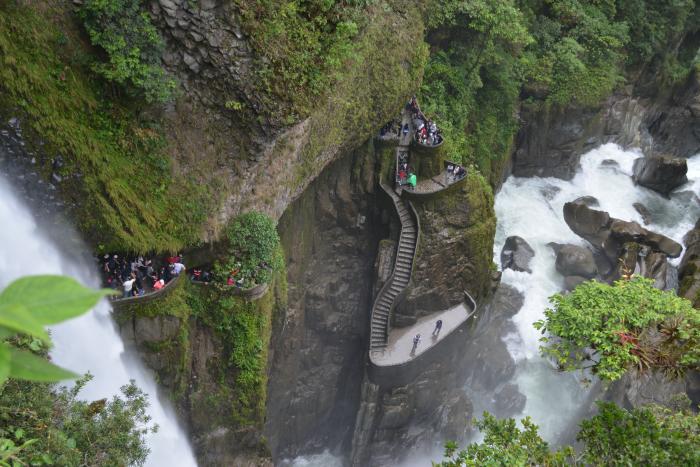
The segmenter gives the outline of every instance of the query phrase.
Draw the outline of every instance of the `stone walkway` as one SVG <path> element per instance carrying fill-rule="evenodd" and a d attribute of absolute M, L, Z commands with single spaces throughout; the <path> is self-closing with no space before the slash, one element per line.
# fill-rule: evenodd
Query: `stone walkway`
<path fill-rule="evenodd" d="M 387 346 L 382 350 L 372 351 L 372 361 L 377 365 L 387 366 L 405 363 L 417 357 L 430 349 L 447 336 L 474 314 L 475 310 L 471 310 L 463 303 L 449 309 L 421 318 L 412 326 L 401 328 L 392 328 L 389 333 Z M 414 335 L 421 333 L 421 340 L 414 355 L 411 355 Z M 438 336 L 431 336 L 438 318 L 443 321 L 442 328 Z"/>

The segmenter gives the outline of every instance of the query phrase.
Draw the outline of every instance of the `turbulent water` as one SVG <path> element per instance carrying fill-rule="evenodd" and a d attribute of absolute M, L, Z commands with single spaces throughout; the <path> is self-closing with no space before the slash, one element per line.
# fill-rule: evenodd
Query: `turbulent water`
<path fill-rule="evenodd" d="M 556 372 L 550 364 L 538 356 L 539 333 L 531 324 L 542 317 L 550 295 L 562 290 L 563 278 L 555 269 L 555 254 L 546 244 L 550 242 L 579 244 L 583 246 L 587 243 L 571 231 L 563 219 L 563 204 L 583 195 L 594 196 L 600 203 L 599 209 L 609 212 L 611 216 L 625 220 L 634 220 L 643 225 L 640 214 L 633 208 L 633 203 L 640 202 L 650 210 L 652 222 L 646 228 L 668 236 L 681 243 L 685 233 L 691 229 L 700 215 L 700 203 L 697 196 L 700 191 L 700 154 L 688 160 L 688 183 L 674 191 L 669 199 L 643 187 L 635 186 L 631 179 L 633 161 L 642 155 L 636 151 L 626 151 L 613 144 L 606 144 L 584 155 L 578 172 L 571 181 L 549 178 L 508 178 L 497 196 L 495 206 L 498 222 L 494 250 L 495 262 L 500 265 L 500 252 L 507 237 L 514 235 L 522 236 L 536 252 L 531 264 L 532 274 L 506 269 L 501 280 L 524 293 L 525 300 L 521 310 L 512 318 L 518 331 L 503 338 L 517 364 L 515 380 L 520 390 L 528 399 L 522 416 L 529 415 L 539 426 L 545 439 L 556 442 L 569 427 L 572 418 L 583 402 L 587 392 L 574 375 Z"/>
<path fill-rule="evenodd" d="M 186 436 L 175 420 L 172 409 L 157 398 L 157 389 L 154 380 L 142 367 L 135 358 L 126 352 L 110 316 L 111 306 L 105 300 L 87 314 L 54 327 L 51 332 L 55 347 L 51 353 L 55 362 L 78 373 L 90 372 L 95 377 L 81 393 L 81 397 L 89 401 L 119 394 L 119 388 L 133 378 L 139 387 L 149 395 L 150 404 L 149 413 L 159 428 L 158 432 L 149 436 L 148 445 L 151 451 L 147 462 L 147 466 L 196 466 L 195 461 Z M 66 253 L 60 250 L 56 244 L 43 235 L 39 226 L 28 209 L 13 194 L 6 180 L 0 177 L 0 223 L 6 227 L 0 230 L 0 289 L 18 277 L 35 274 L 62 274 L 71 276 L 91 287 L 99 287 L 94 265 L 79 252 Z"/>

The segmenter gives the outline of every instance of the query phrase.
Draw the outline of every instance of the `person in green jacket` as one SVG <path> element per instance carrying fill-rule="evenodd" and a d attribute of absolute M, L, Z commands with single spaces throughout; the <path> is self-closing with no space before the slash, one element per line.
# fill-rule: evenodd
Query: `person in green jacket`
<path fill-rule="evenodd" d="M 417 177 L 416 177 L 415 173 L 410 173 L 407 180 L 408 185 L 412 188 L 410 189 L 415 189 L 417 181 Z"/>

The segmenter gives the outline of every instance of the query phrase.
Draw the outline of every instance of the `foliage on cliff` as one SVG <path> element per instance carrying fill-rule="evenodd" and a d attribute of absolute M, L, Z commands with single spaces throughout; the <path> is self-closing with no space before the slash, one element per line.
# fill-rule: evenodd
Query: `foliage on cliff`
<path fill-rule="evenodd" d="M 550 298 L 553 307 L 545 310 L 545 319 L 535 323 L 535 327 L 548 335 L 540 339 L 545 345 L 541 347 L 543 354 L 553 357 L 562 370 L 590 368 L 602 380 L 616 380 L 632 367 L 644 370 L 652 368 L 662 370 L 675 377 L 690 369 L 697 369 L 700 361 L 700 311 L 694 309 L 689 301 L 679 297 L 672 291 L 661 291 L 653 287 L 653 280 L 635 276 L 629 280 L 620 280 L 612 286 L 594 281 L 583 282 L 569 295 L 556 294 Z"/>
<path fill-rule="evenodd" d="M 145 11 L 141 10 L 141 0 L 84 0 L 78 11 L 92 43 L 105 51 L 107 56 L 107 61 L 93 64 L 93 69 L 108 80 L 127 88 L 138 96 L 143 96 L 148 103 L 157 102 L 165 102 L 171 99 L 175 85 L 174 80 L 167 77 L 161 64 L 161 56 L 164 46 L 162 39 Z"/>
<path fill-rule="evenodd" d="M 549 466 L 582 465 L 651 465 L 658 466 L 697 465 L 700 461 L 700 416 L 687 410 L 674 411 L 658 406 L 643 407 L 629 411 L 618 407 L 611 403 L 599 403 L 599 414 L 583 422 L 576 440 L 584 444 L 579 454 L 569 445 L 552 452 L 549 446 L 539 435 L 537 426 L 527 417 L 522 420 L 523 429 L 518 428 L 514 419 L 499 420 L 485 412 L 483 419 L 475 423 L 484 434 L 484 442 L 470 444 L 465 450 L 458 450 L 456 443 L 446 443 L 445 460 L 435 465 L 439 467 L 537 465 Z"/>
<path fill-rule="evenodd" d="M 518 128 L 517 107 L 523 99 L 546 105 L 593 105 L 609 95 L 624 79 L 626 62 L 630 68 L 639 69 L 649 62 L 662 62 L 663 72 L 677 80 L 687 75 L 696 58 L 677 48 L 679 41 L 697 31 L 699 13 L 690 0 L 585 2 L 577 0 L 538 0 L 489 2 L 485 0 L 433 0 L 428 9 L 428 39 L 433 49 L 420 93 L 424 111 L 439 122 L 445 133 L 448 155 L 452 160 L 475 164 L 495 185 L 503 158 L 508 157 L 514 135 Z M 691 43 L 686 49 L 695 53 Z"/>
<path fill-rule="evenodd" d="M 54 3 L 26 6 L 11 1 L 0 3 L 0 90 L 0 114 L 23 117 L 25 139 L 42 142 L 40 151 L 56 158 L 60 155 L 65 165 L 54 169 L 50 156 L 41 169 L 49 175 L 53 169 L 63 179 L 59 185 L 65 196 L 77 209 L 75 216 L 80 226 L 93 242 L 109 249 L 140 251 L 169 251 L 196 242 L 211 203 L 206 188 L 185 180 L 174 181 L 171 177 L 170 162 L 163 150 L 165 144 L 157 122 L 139 117 L 135 112 L 109 96 L 108 89 L 90 68 L 91 52 L 84 46 L 72 18 Z"/>
<path fill-rule="evenodd" d="M 217 360 L 219 364 L 210 370 L 216 384 L 204 400 L 198 402 L 207 406 L 200 409 L 212 412 L 212 405 L 215 409 L 211 416 L 213 422 L 236 428 L 247 426 L 261 426 L 264 418 L 267 384 L 267 359 L 273 314 L 282 307 L 286 306 L 286 273 L 284 267 L 278 267 L 275 271 L 268 292 L 260 299 L 253 301 L 248 300 L 244 297 L 233 295 L 230 288 L 205 287 L 192 294 L 189 301 L 192 311 L 192 316 L 200 323 L 212 330 L 221 343 L 220 355 Z M 275 254 L 282 255 L 282 249 L 278 247 Z"/>
<path fill-rule="evenodd" d="M 0 465 L 55 465 L 68 466 L 91 465 L 143 465 L 149 452 L 145 439 L 146 435 L 157 427 L 150 426 L 150 417 L 145 413 L 148 405 L 147 397 L 132 382 L 121 388 L 122 394 L 109 401 L 105 399 L 89 402 L 78 399 L 80 390 L 90 381 L 91 376 L 82 379 L 71 389 L 43 383 L 17 381 L 12 379 L 0 386 Z"/>
<path fill-rule="evenodd" d="M 269 282 L 272 277 L 273 271 L 279 271 L 283 266 L 283 256 L 279 254 L 280 240 L 274 221 L 268 216 L 255 210 L 238 216 L 230 222 L 226 229 L 226 238 L 228 245 L 228 250 L 226 260 L 215 265 L 216 279 L 224 285 L 232 271 L 236 271 L 235 280 L 244 279 L 243 287 L 248 287 Z"/>
<path fill-rule="evenodd" d="M 268 0 L 264 1 L 234 0 L 240 12 L 244 30 L 250 38 L 250 42 L 257 55 L 256 65 L 258 78 L 257 85 L 264 99 L 264 104 L 271 108 L 286 104 L 287 108 L 279 108 L 277 117 L 285 116 L 287 123 L 306 116 L 315 108 L 317 99 L 328 92 L 337 75 L 347 60 L 352 59 L 356 52 L 355 38 L 366 22 L 367 14 L 364 10 L 372 2 L 367 0 Z"/>

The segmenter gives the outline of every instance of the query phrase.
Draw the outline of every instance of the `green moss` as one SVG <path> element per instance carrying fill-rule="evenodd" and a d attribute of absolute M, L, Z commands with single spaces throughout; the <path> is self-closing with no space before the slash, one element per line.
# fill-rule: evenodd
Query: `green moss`
<path fill-rule="evenodd" d="M 464 253 L 474 262 L 476 271 L 483 271 L 479 276 L 481 280 L 479 284 L 480 289 L 472 292 L 479 294 L 488 294 L 490 283 L 490 277 L 488 273 L 493 267 L 493 244 L 496 227 L 496 218 L 493 206 L 494 202 L 493 192 L 488 182 L 481 174 L 474 172 L 469 172 L 467 183 L 467 196 L 470 220 L 465 235 L 468 239 L 469 251 Z"/>
<path fill-rule="evenodd" d="M 377 127 L 394 116 L 421 82 L 423 69 L 427 58 L 427 47 L 423 40 L 423 23 L 419 11 L 410 5 L 394 10 L 387 4 L 384 9 L 379 5 L 369 7 L 367 24 L 354 45 L 353 59 L 347 61 L 344 72 L 338 76 L 331 95 L 311 115 L 309 137 L 302 151 L 302 161 L 291 181 L 293 191 L 304 184 L 308 178 L 318 173 L 325 163 L 324 153 L 343 144 L 354 146 L 370 137 Z M 401 16 L 407 19 L 397 21 Z"/>
<path fill-rule="evenodd" d="M 203 222 L 211 208 L 207 189 L 182 180 L 173 183 L 169 161 L 164 152 L 165 144 L 157 122 L 141 120 L 135 112 L 111 99 L 102 82 L 89 70 L 90 52 L 82 42 L 71 17 L 67 17 L 59 5 L 19 6 L 13 2 L 3 2 L 0 6 L 0 107 L 4 113 L 20 114 L 25 119 L 25 138 L 40 139 L 46 143 L 43 149 L 49 155 L 61 154 L 66 163 L 60 173 L 66 178 L 60 185 L 64 195 L 78 205 L 75 215 L 81 228 L 93 242 L 105 248 L 136 251 L 162 251 L 173 250 L 197 241 Z M 43 170 L 51 171 L 49 160 Z"/>

